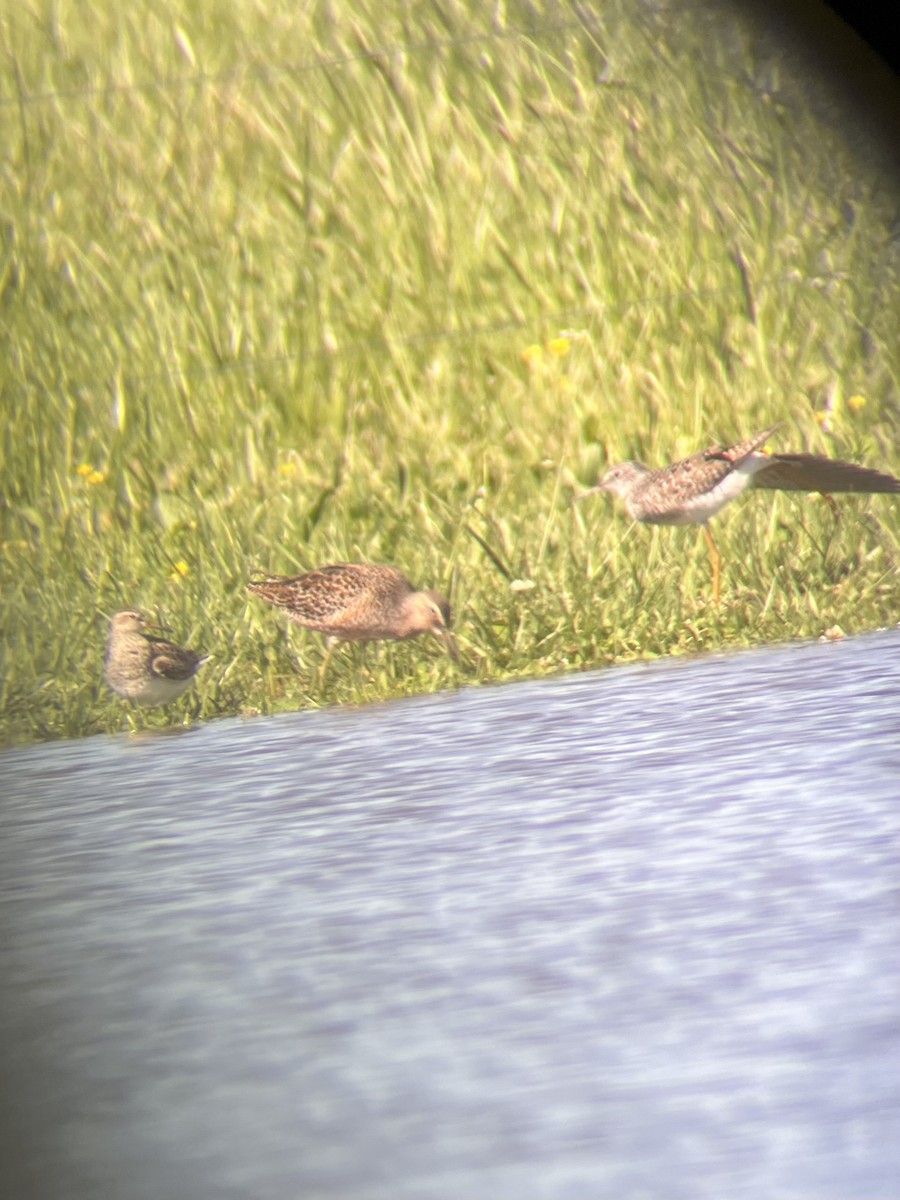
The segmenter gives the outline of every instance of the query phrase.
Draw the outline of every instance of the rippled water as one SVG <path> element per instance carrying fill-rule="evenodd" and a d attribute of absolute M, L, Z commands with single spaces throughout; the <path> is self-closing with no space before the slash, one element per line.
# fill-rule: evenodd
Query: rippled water
<path fill-rule="evenodd" d="M 798 646 L 447 694 L 378 707 L 209 724 L 176 737 L 100 738 L 0 755 L 0 868 L 4 1123 L 0 1178 L 14 1197 L 211 1200 L 569 1198 L 892 1200 L 900 1191 L 900 803 L 900 633 L 893 631 L 838 644 Z"/>

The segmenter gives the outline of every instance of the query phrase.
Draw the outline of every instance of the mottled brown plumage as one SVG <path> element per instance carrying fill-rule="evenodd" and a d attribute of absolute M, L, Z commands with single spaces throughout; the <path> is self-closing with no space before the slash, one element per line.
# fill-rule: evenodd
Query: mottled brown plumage
<path fill-rule="evenodd" d="M 319 568 L 294 577 L 268 575 L 250 581 L 249 590 L 285 612 L 292 621 L 319 632 L 334 641 L 406 640 L 427 632 L 442 638 L 452 657 L 457 658 L 457 650 L 450 631 L 451 609 L 445 597 L 433 589 L 417 590 L 397 568 L 378 564 L 340 563 Z"/>
<path fill-rule="evenodd" d="M 610 468 L 598 485 L 581 494 L 585 496 L 605 490 L 621 496 L 631 517 L 644 523 L 668 525 L 701 524 L 712 556 L 714 599 L 719 600 L 719 555 L 706 523 L 747 488 L 824 493 L 900 493 L 900 480 L 888 474 L 847 462 L 805 453 L 764 454 L 758 451 L 778 427 L 774 426 L 732 446 L 714 446 L 655 471 L 638 462 L 625 462 Z"/>
<path fill-rule="evenodd" d="M 146 630 L 153 623 L 138 609 L 128 609 L 116 613 L 111 619 L 105 666 L 105 677 L 110 687 L 122 698 L 144 707 L 153 707 L 171 702 L 184 692 L 208 657 L 149 634 Z"/>

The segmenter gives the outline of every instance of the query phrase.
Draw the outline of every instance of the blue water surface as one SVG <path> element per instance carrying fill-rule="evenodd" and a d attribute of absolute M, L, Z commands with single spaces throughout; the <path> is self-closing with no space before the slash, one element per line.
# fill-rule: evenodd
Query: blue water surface
<path fill-rule="evenodd" d="M 196 726 L 181 736 L 103 737 L 0 754 L 0 870 L 4 1140 L 0 1178 L 16 1197 L 137 1200 L 338 1198 L 342 1200 L 543 1200 L 665 1197 L 671 1200 L 893 1200 L 900 1192 L 900 633 L 895 630 L 835 644 L 793 646 L 450 693 L 392 704 Z"/>

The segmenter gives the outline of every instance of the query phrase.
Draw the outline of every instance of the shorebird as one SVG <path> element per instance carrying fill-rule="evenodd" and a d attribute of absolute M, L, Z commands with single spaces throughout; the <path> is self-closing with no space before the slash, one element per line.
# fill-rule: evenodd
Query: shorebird
<path fill-rule="evenodd" d="M 638 462 L 625 462 L 611 467 L 597 485 L 580 494 L 577 499 L 603 490 L 619 494 L 632 518 L 643 523 L 666 525 L 700 524 L 709 549 L 712 564 L 714 603 L 719 601 L 721 558 L 707 524 L 712 517 L 749 487 L 788 491 L 831 493 L 900 493 L 900 480 L 886 473 L 844 461 L 803 453 L 760 453 L 760 449 L 778 427 L 773 426 L 732 446 L 714 446 L 657 470 Z"/>
<path fill-rule="evenodd" d="M 111 617 L 105 667 L 106 682 L 120 697 L 143 707 L 152 707 L 170 703 L 185 691 L 201 667 L 210 657 L 151 635 L 145 631 L 150 627 L 159 628 L 138 609 L 125 609 Z"/>
<path fill-rule="evenodd" d="M 333 648 L 340 641 L 406 640 L 431 632 L 442 640 L 454 662 L 460 657 L 450 630 L 452 609 L 443 594 L 431 589 L 417 590 L 397 568 L 381 564 L 340 563 L 322 567 L 297 576 L 265 575 L 248 583 L 248 590 L 284 611 L 290 620 L 325 635 L 328 652 L 319 674 L 320 685 Z"/>

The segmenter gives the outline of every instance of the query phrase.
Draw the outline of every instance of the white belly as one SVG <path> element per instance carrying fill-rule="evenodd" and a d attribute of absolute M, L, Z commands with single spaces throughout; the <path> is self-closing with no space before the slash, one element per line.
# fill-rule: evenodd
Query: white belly
<path fill-rule="evenodd" d="M 683 502 L 681 512 L 673 517 L 670 523 L 675 525 L 704 524 L 749 487 L 756 472 L 771 462 L 767 455 L 753 453 L 746 458 L 723 479 L 710 490 Z"/>

